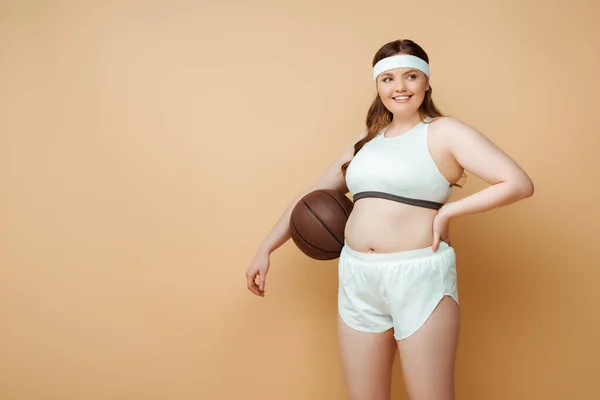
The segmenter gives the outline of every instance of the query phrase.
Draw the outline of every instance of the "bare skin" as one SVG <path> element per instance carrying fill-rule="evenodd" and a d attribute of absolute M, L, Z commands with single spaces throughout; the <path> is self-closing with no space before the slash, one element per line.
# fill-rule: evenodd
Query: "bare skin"
<path fill-rule="evenodd" d="M 343 371 L 350 400 L 372 399 L 377 400 L 390 400 L 392 363 L 396 352 L 399 348 L 406 390 L 412 400 L 428 399 L 435 400 L 454 400 L 454 365 L 459 334 L 459 308 L 453 299 L 447 296 L 439 304 L 425 324 L 415 333 L 408 338 L 398 341 L 394 339 L 392 329 L 382 333 L 361 332 L 348 327 L 338 315 L 338 338 Z"/>
<path fill-rule="evenodd" d="M 454 365 L 459 335 L 459 309 L 453 298 L 445 297 L 422 327 L 413 335 L 403 340 L 395 341 L 392 330 L 380 334 L 356 331 L 344 324 L 338 316 L 338 335 L 341 358 L 350 400 L 372 399 L 377 400 L 390 400 L 392 361 L 397 348 L 400 353 L 407 392 L 412 400 L 454 400 Z M 438 211 L 375 198 L 365 198 L 356 202 L 346 226 L 345 239 L 349 247 L 357 251 L 384 253 L 429 247 L 433 244 L 433 223 Z M 440 122 L 436 121 L 430 124 L 430 151 L 436 164 L 448 181 L 455 182 L 461 177 L 463 170 L 440 140 L 437 128 Z M 450 243 L 449 232 L 442 234 L 442 240 Z"/>
<path fill-rule="evenodd" d="M 349 247 L 357 251 L 386 253 L 431 247 L 436 251 L 441 241 L 450 242 L 449 231 L 450 221 L 458 216 L 482 212 L 518 201 L 533 194 L 533 185 L 529 177 L 512 159 L 477 130 L 453 118 L 444 117 L 430 123 L 428 145 L 431 156 L 442 175 L 450 182 L 457 183 L 465 170 L 487 182 L 489 187 L 458 201 L 448 203 L 438 211 L 417 207 L 378 198 L 364 198 L 357 201 L 346 225 L 345 239 Z M 396 341 L 391 330 L 379 334 L 356 331 L 344 324 L 338 316 L 339 347 L 349 400 L 389 400 L 390 392 L 392 363 L 395 352 L 399 349 L 406 388 L 411 400 L 454 400 L 454 364 L 459 334 L 459 309 L 452 297 L 444 297 L 426 322 L 417 332 L 405 339 Z M 362 134 L 350 143 L 313 184 L 298 194 L 259 248 L 246 274 L 248 289 L 257 296 L 265 297 L 266 275 L 269 269 L 269 255 L 290 238 L 289 221 L 292 209 L 300 198 L 313 190 L 328 189 L 349 193 L 339 167 L 354 157 L 354 143 L 361 138 Z M 393 120 L 385 132 L 386 138 L 403 134 L 421 121 L 418 111 L 429 85 L 427 77 L 419 71 L 397 68 L 380 75 L 377 80 L 377 91 L 383 103 L 393 114 Z M 398 102 L 392 98 L 400 95 L 411 95 L 410 101 Z"/>

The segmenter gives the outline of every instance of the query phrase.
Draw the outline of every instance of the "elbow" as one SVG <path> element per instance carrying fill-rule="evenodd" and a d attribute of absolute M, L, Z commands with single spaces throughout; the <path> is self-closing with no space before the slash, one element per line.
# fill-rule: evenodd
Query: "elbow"
<path fill-rule="evenodd" d="M 518 185 L 516 185 L 515 190 L 519 198 L 524 199 L 533 196 L 535 190 L 534 189 L 534 185 L 531 179 L 527 177 L 525 177 L 525 179 L 520 180 Z"/>

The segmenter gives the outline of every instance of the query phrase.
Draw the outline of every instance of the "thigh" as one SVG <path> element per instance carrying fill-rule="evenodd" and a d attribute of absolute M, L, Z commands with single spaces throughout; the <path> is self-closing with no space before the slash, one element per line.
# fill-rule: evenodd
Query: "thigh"
<path fill-rule="evenodd" d="M 459 308 L 453 298 L 445 295 L 427 320 L 414 334 L 405 339 L 397 341 L 401 360 L 404 379 L 407 392 L 411 400 L 454 400 L 454 378 L 455 356 L 458 344 L 459 328 Z"/>
<path fill-rule="evenodd" d="M 382 333 L 374 333 L 357 331 L 345 324 L 338 314 L 338 336 L 342 366 L 347 389 L 350 400 L 390 400 L 390 395 L 392 366 L 397 346 L 391 329 Z"/>

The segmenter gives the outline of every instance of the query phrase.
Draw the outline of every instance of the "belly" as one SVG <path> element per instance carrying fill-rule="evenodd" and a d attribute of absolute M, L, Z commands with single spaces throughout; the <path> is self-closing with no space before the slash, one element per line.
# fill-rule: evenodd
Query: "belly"
<path fill-rule="evenodd" d="M 423 248 L 433 245 L 433 222 L 438 210 L 412 206 L 380 198 L 363 198 L 356 202 L 345 227 L 345 240 L 348 246 L 356 251 L 367 252 L 388 253 Z"/>

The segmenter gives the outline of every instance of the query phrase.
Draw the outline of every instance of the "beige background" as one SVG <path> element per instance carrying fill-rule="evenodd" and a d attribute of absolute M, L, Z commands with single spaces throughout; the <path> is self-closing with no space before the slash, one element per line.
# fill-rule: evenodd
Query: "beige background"
<path fill-rule="evenodd" d="M 554 399 L 596 400 L 600 334 L 598 238 L 598 139 L 599 3 L 594 1 L 476 1 L 378 2 L 321 0 L 309 2 L 255 1 L 14 1 L 0 1 L 0 398 L 8 400 L 186 399 L 344 399 L 335 330 L 337 262 L 308 260 L 290 241 L 273 254 L 265 299 L 253 296 L 245 287 L 245 272 L 257 247 L 295 195 L 314 180 L 362 128 L 373 95 L 370 60 L 381 45 L 398 38 L 412 38 L 430 54 L 434 100 L 443 112 L 475 126 L 516 159 L 534 179 L 536 192 L 532 198 L 512 206 L 454 220 L 451 236 L 458 255 L 462 329 L 457 364 L 457 398 L 461 400 Z M 470 173 L 465 188 L 456 190 L 454 200 L 486 187 Z M 400 368 L 395 363 L 393 399 L 406 399 Z"/>

